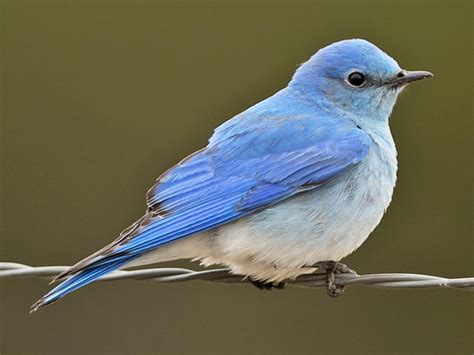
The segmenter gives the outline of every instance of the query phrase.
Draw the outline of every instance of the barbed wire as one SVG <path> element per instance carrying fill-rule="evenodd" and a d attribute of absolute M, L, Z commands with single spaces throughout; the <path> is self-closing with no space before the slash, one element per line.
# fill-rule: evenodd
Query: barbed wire
<path fill-rule="evenodd" d="M 456 288 L 470 291 L 474 291 L 474 277 L 452 278 L 446 278 L 428 275 L 408 273 L 382 273 L 361 275 L 350 273 L 340 273 L 336 275 L 335 283 L 342 286 L 362 285 L 380 288 L 432 288 L 436 287 L 449 288 Z M 221 283 L 229 283 L 240 284 L 249 282 L 248 278 L 230 273 L 228 269 L 222 268 L 199 271 L 183 268 L 146 268 L 135 270 L 117 270 L 103 277 L 99 281 L 134 280 L 145 280 L 159 282 L 180 282 L 197 280 Z M 34 276 L 47 278 L 51 278 L 68 269 L 70 266 L 45 266 L 35 267 L 23 264 L 10 262 L 0 262 L 0 279 Z M 313 288 L 317 287 L 326 288 L 327 273 L 315 272 L 315 273 L 302 275 L 288 283 L 296 286 Z"/>

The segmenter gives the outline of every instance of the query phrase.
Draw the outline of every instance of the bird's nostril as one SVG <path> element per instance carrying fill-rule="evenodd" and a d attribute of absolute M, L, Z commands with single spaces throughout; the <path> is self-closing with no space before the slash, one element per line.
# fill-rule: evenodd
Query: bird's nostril
<path fill-rule="evenodd" d="M 396 75 L 397 78 L 401 78 L 405 76 L 406 75 L 405 72 L 402 71 L 400 72 Z"/>

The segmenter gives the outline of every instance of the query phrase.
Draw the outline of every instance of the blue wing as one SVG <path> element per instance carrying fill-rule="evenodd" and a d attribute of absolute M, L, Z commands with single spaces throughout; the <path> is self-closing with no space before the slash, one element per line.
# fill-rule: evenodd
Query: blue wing
<path fill-rule="evenodd" d="M 58 278 L 70 277 L 55 288 L 33 305 L 33 310 L 40 308 L 93 281 L 101 276 L 162 245 L 181 238 L 218 227 L 304 191 L 314 189 L 362 160 L 370 149 L 371 139 L 350 121 L 322 115 L 318 117 L 300 112 L 289 117 L 287 113 L 271 112 L 262 109 L 257 112 L 252 108 L 218 128 L 207 147 L 185 159 L 160 177 L 147 194 L 147 214 L 126 230 L 112 243 L 74 266 Z"/>

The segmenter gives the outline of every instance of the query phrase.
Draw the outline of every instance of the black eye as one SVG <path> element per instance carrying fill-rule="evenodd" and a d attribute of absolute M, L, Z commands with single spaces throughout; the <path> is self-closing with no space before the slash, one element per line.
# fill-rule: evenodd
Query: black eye
<path fill-rule="evenodd" d="M 363 86 L 366 82 L 366 78 L 365 75 L 359 72 L 353 72 L 351 73 L 350 73 L 347 79 L 348 81 L 352 86 L 359 87 Z"/>

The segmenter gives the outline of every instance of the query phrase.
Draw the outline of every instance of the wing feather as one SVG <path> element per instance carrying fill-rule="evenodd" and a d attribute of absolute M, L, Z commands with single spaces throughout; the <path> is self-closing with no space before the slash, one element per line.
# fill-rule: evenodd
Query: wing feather
<path fill-rule="evenodd" d="M 371 141 L 369 137 L 348 120 L 339 120 L 332 118 L 316 120 L 309 115 L 305 120 L 300 117 L 292 124 L 284 120 L 274 122 L 258 123 L 268 129 L 251 130 L 247 128 L 239 132 L 238 123 L 228 124 L 221 132 L 222 136 L 212 138 L 208 147 L 190 156 L 162 175 L 147 193 L 148 210 L 146 215 L 125 231 L 112 243 L 74 266 L 60 277 L 72 276 L 47 294 L 34 305 L 35 309 L 52 302 L 96 279 L 102 275 L 164 244 L 198 233 L 218 227 L 304 191 L 316 188 L 362 160 L 370 149 Z"/>

